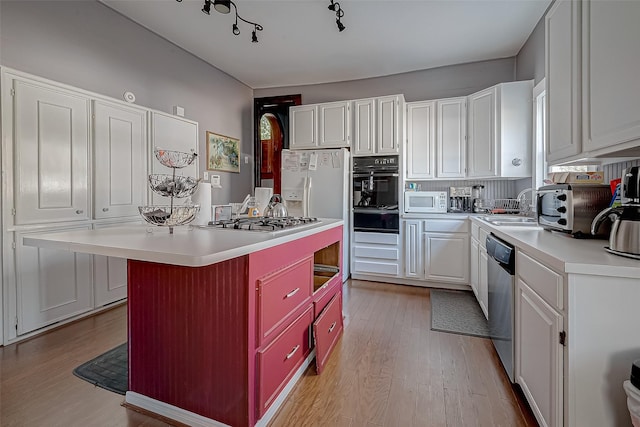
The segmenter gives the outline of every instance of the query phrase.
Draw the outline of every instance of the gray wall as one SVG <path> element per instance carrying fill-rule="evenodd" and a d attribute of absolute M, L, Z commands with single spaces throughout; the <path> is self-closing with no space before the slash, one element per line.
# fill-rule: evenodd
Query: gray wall
<path fill-rule="evenodd" d="M 185 107 L 185 117 L 199 122 L 200 171 L 205 170 L 205 135 L 207 130 L 241 139 L 241 174 L 220 173 L 223 189 L 213 191 L 213 203 L 240 201 L 253 188 L 253 145 L 252 124 L 253 90 L 240 82 L 101 4 L 93 1 L 12 1 L 0 0 L 0 64 L 87 90 L 120 99 L 125 91 L 132 91 L 137 97 L 135 104 L 171 113 L 174 105 Z M 250 159 L 248 164 L 244 163 L 245 154 Z"/>
<path fill-rule="evenodd" d="M 257 89 L 253 92 L 255 97 L 262 97 L 293 94 L 301 94 L 303 104 L 337 101 L 395 94 L 404 94 L 407 102 L 467 95 L 501 82 L 513 81 L 515 73 L 515 57 L 442 67 L 382 77 L 334 83 L 300 86 L 292 86 L 263 89 Z"/>
<path fill-rule="evenodd" d="M 535 79 L 534 85 L 540 82 L 545 76 L 545 21 L 544 14 L 519 52 L 516 57 L 516 80 L 526 80 Z"/>

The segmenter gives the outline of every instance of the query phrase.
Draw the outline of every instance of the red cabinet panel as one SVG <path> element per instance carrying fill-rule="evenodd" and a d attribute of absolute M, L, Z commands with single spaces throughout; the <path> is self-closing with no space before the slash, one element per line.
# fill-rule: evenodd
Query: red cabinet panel
<path fill-rule="evenodd" d="M 316 365 L 318 375 L 322 372 L 331 352 L 343 330 L 342 303 L 342 295 L 339 291 L 332 299 L 321 314 L 314 323 L 313 328 L 316 351 Z"/>
<path fill-rule="evenodd" d="M 259 379 L 258 386 L 258 418 L 262 417 L 274 400 L 304 361 L 310 351 L 309 327 L 313 321 L 313 311 L 311 305 L 307 310 L 300 316 L 271 343 L 265 349 L 258 352 L 258 375 Z"/>
<path fill-rule="evenodd" d="M 270 337 L 274 336 L 284 328 L 288 315 L 298 308 L 309 302 L 312 291 L 313 257 L 308 257 L 285 268 L 258 280 L 258 344 L 264 344 Z"/>
<path fill-rule="evenodd" d="M 337 274 L 328 281 L 320 288 L 315 292 L 313 296 L 314 308 L 314 316 L 317 318 L 334 296 L 340 290 L 342 283 L 341 282 L 342 277 L 341 274 Z"/>

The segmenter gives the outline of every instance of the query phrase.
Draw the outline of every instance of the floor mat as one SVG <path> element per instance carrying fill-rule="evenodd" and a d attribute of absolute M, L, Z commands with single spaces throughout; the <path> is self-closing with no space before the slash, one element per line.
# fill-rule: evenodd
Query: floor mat
<path fill-rule="evenodd" d="M 488 323 L 472 291 L 457 291 L 433 289 L 430 291 L 431 299 L 431 329 L 437 331 L 482 337 L 489 337 L 489 332 Z"/>
<path fill-rule="evenodd" d="M 128 358 L 127 343 L 124 343 L 89 361 L 81 365 L 74 369 L 73 373 L 80 378 L 89 382 L 94 385 L 119 394 L 124 395 L 128 388 Z"/>

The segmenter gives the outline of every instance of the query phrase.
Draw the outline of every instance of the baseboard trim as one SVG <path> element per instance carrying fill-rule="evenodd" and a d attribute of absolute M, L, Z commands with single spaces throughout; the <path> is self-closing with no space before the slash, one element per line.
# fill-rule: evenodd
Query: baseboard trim
<path fill-rule="evenodd" d="M 370 281 L 404 285 L 428 288 L 432 288 L 456 290 L 471 290 L 471 286 L 467 284 L 457 284 L 442 282 L 434 282 L 421 280 L 393 277 L 380 276 L 364 274 L 355 274 L 351 273 L 351 279 L 356 280 Z"/>

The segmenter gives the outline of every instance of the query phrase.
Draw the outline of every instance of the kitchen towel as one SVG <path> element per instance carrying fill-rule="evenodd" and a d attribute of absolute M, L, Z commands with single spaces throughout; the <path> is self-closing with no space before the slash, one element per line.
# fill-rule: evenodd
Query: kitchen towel
<path fill-rule="evenodd" d="M 201 182 L 198 184 L 198 188 L 192 199 L 194 204 L 200 205 L 200 209 L 197 215 L 195 220 L 193 221 L 193 225 L 207 225 L 211 220 L 211 205 L 212 201 L 211 190 L 211 184 L 207 182 Z"/>

